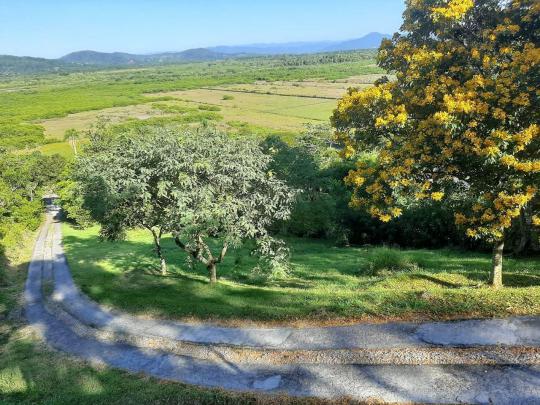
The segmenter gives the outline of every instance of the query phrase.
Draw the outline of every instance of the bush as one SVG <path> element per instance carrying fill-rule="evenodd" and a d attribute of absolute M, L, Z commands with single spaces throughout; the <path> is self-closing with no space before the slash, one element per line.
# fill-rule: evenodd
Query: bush
<path fill-rule="evenodd" d="M 198 106 L 199 111 L 200 110 L 209 111 L 213 111 L 218 112 L 216 111 L 221 111 L 221 108 L 217 106 L 211 105 L 202 104 Z"/>
<path fill-rule="evenodd" d="M 58 190 L 60 197 L 60 203 L 66 219 L 72 222 L 77 226 L 81 228 L 86 228 L 92 225 L 93 223 L 90 212 L 83 207 L 83 199 L 79 192 L 77 183 L 72 180 L 68 179 L 58 183 Z"/>
<path fill-rule="evenodd" d="M 231 95 L 224 95 L 222 98 L 222 100 L 232 100 L 235 98 Z"/>
<path fill-rule="evenodd" d="M 375 245 L 385 244 L 411 248 L 439 248 L 451 246 L 466 248 L 483 248 L 480 243 L 467 238 L 455 225 L 453 208 L 438 201 L 422 201 L 409 205 L 404 211 L 402 216 L 386 223 L 373 218 L 369 213 L 362 209 L 356 210 L 350 208 L 351 190 L 342 180 L 354 166 L 354 162 L 342 160 L 338 155 L 329 130 L 322 127 L 311 127 L 301 136 L 296 138 L 296 144 L 290 145 L 277 137 L 267 137 L 263 143 L 264 149 L 273 156 L 272 172 L 302 192 L 297 198 L 290 219 L 276 230 L 292 235 L 302 237 L 324 238 L 335 241 L 339 245 L 347 244 L 360 245 L 370 244 Z M 366 154 L 361 158 L 365 163 L 370 164 L 374 155 Z"/>
<path fill-rule="evenodd" d="M 363 273 L 373 275 L 380 275 L 386 272 L 410 271 L 419 268 L 418 264 L 411 259 L 407 254 L 399 250 L 386 247 L 380 247 L 369 250 L 366 257 L 368 262 L 366 267 L 364 269 Z"/>

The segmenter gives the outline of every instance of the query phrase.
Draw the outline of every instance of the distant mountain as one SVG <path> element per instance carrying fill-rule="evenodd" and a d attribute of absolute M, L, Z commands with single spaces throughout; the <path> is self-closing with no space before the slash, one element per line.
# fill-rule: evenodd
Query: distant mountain
<path fill-rule="evenodd" d="M 67 67 L 64 63 L 57 60 L 31 57 L 20 57 L 8 55 L 0 55 L 0 74 L 8 75 L 11 74 L 30 74 L 40 72 L 55 72 Z"/>
<path fill-rule="evenodd" d="M 162 63 L 184 62 L 217 60 L 226 58 L 231 56 L 203 48 L 190 49 L 180 52 L 172 52 L 143 55 L 117 52 L 111 53 L 97 52 L 88 50 L 75 52 L 65 55 L 59 59 L 64 62 L 88 65 L 110 66 L 135 65 Z"/>
<path fill-rule="evenodd" d="M 93 65 L 127 65 L 139 62 L 139 55 L 134 55 L 127 53 L 116 52 L 110 53 L 99 52 L 87 50 L 70 53 L 58 59 L 60 60 L 69 63 Z"/>
<path fill-rule="evenodd" d="M 234 46 L 218 46 L 209 48 L 210 50 L 226 54 L 238 54 L 261 55 L 295 54 L 317 53 L 327 47 L 328 47 L 335 43 L 331 41 L 322 41 L 318 42 L 302 42 L 280 43 L 267 43 L 253 44 Z"/>
<path fill-rule="evenodd" d="M 230 58 L 237 55 L 231 55 L 205 48 L 193 48 L 195 49 L 190 49 L 180 52 L 171 52 L 148 55 L 152 60 L 162 63 L 171 62 L 187 62 L 210 61 Z"/>
<path fill-rule="evenodd" d="M 373 32 L 375 33 L 370 33 L 360 38 L 345 41 L 334 44 L 324 49 L 325 52 L 345 51 L 361 49 L 373 49 L 379 47 L 383 39 L 391 38 L 391 36 L 386 34 L 377 33 Z"/>
<path fill-rule="evenodd" d="M 94 70 L 109 67 L 122 67 L 195 62 L 213 61 L 238 57 L 262 55 L 297 54 L 308 54 L 326 52 L 334 52 L 377 48 L 383 39 L 390 36 L 378 33 L 371 33 L 361 38 L 344 41 L 326 41 L 256 44 L 233 46 L 219 46 L 208 48 L 202 48 L 190 49 L 179 52 L 168 52 L 152 54 L 134 54 L 119 52 L 108 53 L 86 50 L 74 52 L 57 59 L 50 59 L 4 55 L 0 55 L 0 75 L 47 73 L 55 72 L 62 73 L 85 70 Z"/>
<path fill-rule="evenodd" d="M 390 38 L 390 35 L 378 33 L 370 33 L 360 38 L 343 41 L 325 41 L 303 42 L 279 43 L 257 44 L 253 44 L 234 46 L 219 46 L 208 48 L 213 51 L 226 54 L 243 54 L 266 55 L 289 54 L 298 54 L 343 51 L 362 49 L 371 49 L 378 48 L 384 38 Z"/>

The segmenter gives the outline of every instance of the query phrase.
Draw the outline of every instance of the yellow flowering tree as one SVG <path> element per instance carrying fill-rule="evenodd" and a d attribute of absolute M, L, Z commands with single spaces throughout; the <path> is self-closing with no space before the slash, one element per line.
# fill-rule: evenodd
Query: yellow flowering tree
<path fill-rule="evenodd" d="M 379 155 L 375 164 L 358 163 L 345 180 L 356 189 L 351 202 L 352 207 L 364 207 L 382 222 L 400 216 L 405 201 L 427 199 L 447 201 L 455 207 L 455 220 L 471 238 L 481 238 L 494 244 L 493 266 L 491 281 L 494 287 L 502 286 L 502 256 L 505 232 L 524 207 L 538 207 L 540 180 L 540 1 L 534 0 L 408 0 L 401 31 L 382 44 L 379 50 L 378 65 L 396 76 L 395 81 L 384 78 L 366 90 L 352 89 L 340 100 L 332 118 L 338 139 L 343 143 L 343 154 L 350 158 L 359 152 L 377 150 Z M 532 222 L 540 226 L 540 213 L 533 212 Z"/>

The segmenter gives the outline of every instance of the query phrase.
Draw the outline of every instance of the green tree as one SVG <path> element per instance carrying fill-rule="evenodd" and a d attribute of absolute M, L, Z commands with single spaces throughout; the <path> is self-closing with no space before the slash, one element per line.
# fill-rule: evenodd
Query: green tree
<path fill-rule="evenodd" d="M 41 221 L 42 212 L 41 195 L 54 190 L 56 184 L 65 165 L 64 159 L 59 156 L 44 156 L 39 153 L 25 154 L 18 154 L 4 153 L 0 151 L 0 245 L 12 246 L 18 243 L 23 233 L 27 231 L 36 229 Z"/>
<path fill-rule="evenodd" d="M 268 227 L 276 220 L 284 219 L 290 214 L 290 206 L 294 193 L 268 170 L 270 159 L 255 142 L 231 139 L 227 135 L 208 128 L 195 131 L 187 130 L 180 132 L 171 128 L 147 127 L 137 133 L 130 133 L 116 138 L 107 144 L 90 145 L 93 154 L 80 157 L 76 166 L 76 179 L 82 186 L 85 205 L 102 228 L 103 235 L 114 239 L 122 235 L 126 228 L 142 227 L 148 229 L 153 235 L 157 253 L 160 258 L 162 271 L 167 270 L 160 243 L 163 234 L 172 233 L 177 246 L 189 254 L 191 258 L 206 265 L 211 283 L 217 280 L 217 265 L 222 262 L 230 246 L 237 246 L 247 239 L 256 239 L 267 254 L 270 250 Z M 210 239 L 221 241 L 217 253 L 211 249 Z"/>
<path fill-rule="evenodd" d="M 92 223 L 92 218 L 89 211 L 83 207 L 84 201 L 80 190 L 79 183 L 70 178 L 70 176 L 67 172 L 65 175 L 65 179 L 59 182 L 57 186 L 58 188 L 58 193 L 63 214 L 66 218 L 82 228 L 89 227 Z"/>
<path fill-rule="evenodd" d="M 446 200 L 454 206 L 456 223 L 465 228 L 468 236 L 492 242 L 494 247 L 491 282 L 494 287 L 502 286 L 502 257 L 506 232 L 524 209 L 535 207 L 540 181 L 540 109 L 538 93 L 540 86 L 540 8 L 537 0 L 408 0 L 400 33 L 383 43 L 379 51 L 379 66 L 396 75 L 397 81 L 381 80 L 373 87 L 363 91 L 352 89 L 341 99 L 333 116 L 333 123 L 344 146 L 344 156 L 352 157 L 357 151 L 378 150 L 376 164 L 359 164 L 346 179 L 356 189 L 351 205 L 366 207 L 372 215 L 386 222 L 400 215 L 406 201 L 423 199 Z M 532 213 L 532 222 L 540 226 L 540 217 L 538 211 Z"/>
<path fill-rule="evenodd" d="M 75 156 L 77 156 L 78 152 L 78 143 L 81 138 L 81 136 L 80 132 L 72 128 L 71 128 L 67 130 L 66 129 L 64 136 L 64 140 L 69 142 L 69 144 L 72 149 Z"/>

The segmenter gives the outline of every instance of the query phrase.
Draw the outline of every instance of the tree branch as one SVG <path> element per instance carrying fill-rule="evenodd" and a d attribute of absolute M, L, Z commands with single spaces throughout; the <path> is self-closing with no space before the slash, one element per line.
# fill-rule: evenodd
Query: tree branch
<path fill-rule="evenodd" d="M 228 247 L 228 243 L 226 242 L 223 243 L 222 249 L 219 256 L 217 260 L 217 263 L 221 263 L 223 260 L 227 252 Z"/>

